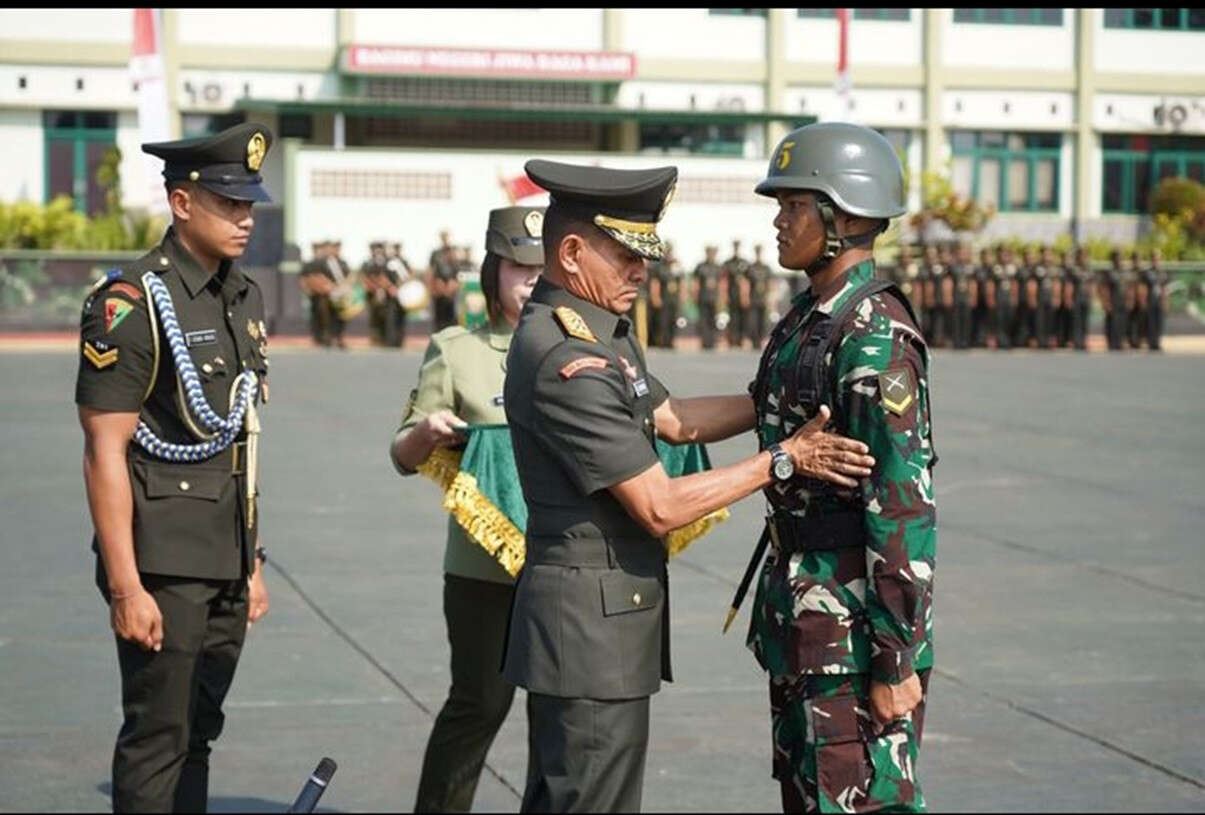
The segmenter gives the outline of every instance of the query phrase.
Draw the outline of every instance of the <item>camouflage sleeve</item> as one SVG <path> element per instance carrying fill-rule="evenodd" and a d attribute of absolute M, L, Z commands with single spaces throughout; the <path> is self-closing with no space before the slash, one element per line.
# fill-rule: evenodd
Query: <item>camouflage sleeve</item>
<path fill-rule="evenodd" d="M 921 337 L 902 305 L 888 295 L 878 295 L 863 305 L 863 312 L 836 352 L 840 414 L 848 417 L 847 434 L 866 443 L 877 462 L 871 476 L 862 483 L 867 535 L 867 577 L 866 604 L 872 631 L 871 674 L 875 680 L 896 684 L 914 674 L 913 663 L 930 641 L 932 587 L 936 542 L 936 515 L 931 468 L 934 458 L 930 432 L 930 403 L 927 370 L 928 354 Z"/>

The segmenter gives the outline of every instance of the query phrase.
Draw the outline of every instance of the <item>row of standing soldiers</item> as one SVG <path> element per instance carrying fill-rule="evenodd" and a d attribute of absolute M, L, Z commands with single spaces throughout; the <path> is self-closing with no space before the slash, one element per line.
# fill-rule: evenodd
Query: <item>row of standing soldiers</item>
<path fill-rule="evenodd" d="M 729 347 L 740 348 L 747 339 L 753 349 L 759 349 L 768 330 L 768 313 L 774 285 L 774 275 L 762 258 L 763 247 L 755 244 L 753 261 L 741 257 L 741 240 L 732 240 L 733 255 L 721 265 L 717 261 L 718 246 L 705 246 L 705 260 L 696 266 L 690 278 L 689 296 L 698 306 L 698 328 L 703 349 L 714 348 L 718 331 L 717 318 L 722 312 L 729 315 L 725 330 Z M 648 268 L 648 337 L 650 346 L 672 348 L 678 325 L 680 305 L 687 281 L 682 274 L 671 244 L 667 241 L 665 255 L 661 260 L 650 262 Z"/>
<path fill-rule="evenodd" d="M 1024 250 L 1019 263 L 1013 248 L 981 249 L 977 263 L 970 247 L 962 243 L 958 248 L 926 246 L 922 262 L 914 261 L 909 246 L 902 246 L 892 277 L 912 302 L 930 346 L 947 347 L 1037 348 L 1070 347 L 1086 350 L 1092 298 L 1097 297 L 1105 316 L 1104 330 L 1109 350 L 1120 350 L 1125 342 L 1137 349 L 1144 341 L 1151 350 L 1159 350 L 1166 312 L 1167 280 L 1155 251 L 1148 267 L 1142 269 L 1138 253 L 1132 255 L 1132 270 L 1124 268 L 1120 251 L 1114 249 L 1111 266 L 1094 275 L 1085 249 L 1057 253 L 1050 247 Z"/>
<path fill-rule="evenodd" d="M 422 279 L 402 254 L 400 242 L 373 241 L 370 245 L 370 257 L 355 274 L 342 256 L 340 240 L 313 242 L 311 260 L 304 265 L 300 274 L 300 286 L 310 300 L 311 332 L 316 345 L 346 347 L 344 337 L 346 323 L 367 309 L 370 343 L 387 347 L 401 347 L 405 338 L 407 309 L 425 306 L 425 299 L 404 305 L 398 291 L 406 282 Z M 433 332 L 456 323 L 456 296 L 459 285 L 459 272 L 474 268 L 468 248 L 451 245 L 447 231 L 440 232 L 440 245 L 431 253 L 425 281 L 432 309 Z"/>

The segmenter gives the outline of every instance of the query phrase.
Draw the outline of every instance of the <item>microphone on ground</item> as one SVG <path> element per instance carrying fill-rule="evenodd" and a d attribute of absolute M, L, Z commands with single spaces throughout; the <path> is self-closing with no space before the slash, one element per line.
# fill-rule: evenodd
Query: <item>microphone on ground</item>
<path fill-rule="evenodd" d="M 294 813 L 308 813 L 312 812 L 330 781 L 337 767 L 336 763 L 328 757 L 324 757 L 317 766 L 314 772 L 306 782 L 295 802 L 287 812 Z"/>

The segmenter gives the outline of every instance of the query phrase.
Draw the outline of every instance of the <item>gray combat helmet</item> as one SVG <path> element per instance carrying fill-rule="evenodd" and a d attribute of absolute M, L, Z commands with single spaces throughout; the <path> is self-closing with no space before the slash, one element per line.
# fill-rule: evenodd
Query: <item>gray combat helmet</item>
<path fill-rule="evenodd" d="M 772 197 L 782 190 L 810 191 L 818 193 L 817 203 L 825 230 L 825 248 L 823 254 L 807 271 L 814 273 L 826 266 L 840 253 L 850 247 L 869 245 L 877 235 L 886 229 L 890 218 L 902 215 L 906 211 L 902 168 L 894 149 L 884 137 L 870 128 L 843 122 L 824 122 L 809 125 L 792 131 L 780 142 L 770 162 L 766 178 L 755 187 L 755 193 Z M 882 219 L 878 227 L 858 235 L 839 235 L 833 211 L 834 206 L 851 215 Z"/>
<path fill-rule="evenodd" d="M 890 218 L 902 215 L 906 210 L 903 185 L 903 171 L 894 148 L 883 136 L 870 128 L 843 122 L 820 122 L 794 130 L 781 141 L 770 161 L 767 177 L 754 188 L 756 193 L 772 197 L 780 190 L 806 190 L 824 193 L 842 210 L 852 215 L 876 218 Z"/>

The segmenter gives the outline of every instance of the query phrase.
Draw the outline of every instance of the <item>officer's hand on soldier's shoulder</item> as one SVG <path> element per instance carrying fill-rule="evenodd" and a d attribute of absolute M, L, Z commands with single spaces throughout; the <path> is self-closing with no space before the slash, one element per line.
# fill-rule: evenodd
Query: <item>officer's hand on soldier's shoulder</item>
<path fill-rule="evenodd" d="M 852 488 L 858 487 L 856 478 L 869 476 L 876 460 L 869 453 L 869 446 L 859 441 L 824 431 L 831 414 L 827 405 L 822 405 L 816 416 L 782 443 L 783 449 L 792 456 L 797 474 L 821 479 Z"/>
<path fill-rule="evenodd" d="M 465 422 L 457 417 L 451 410 L 440 410 L 427 416 L 421 424 L 423 431 L 436 446 L 446 447 L 464 443 L 465 439 L 464 435 L 461 431 L 467 426 Z"/>
<path fill-rule="evenodd" d="M 163 635 L 163 618 L 156 601 L 144 587 L 140 586 L 126 595 L 114 595 L 111 599 L 110 606 L 111 628 L 121 638 L 137 644 L 145 650 L 161 651 Z"/>

